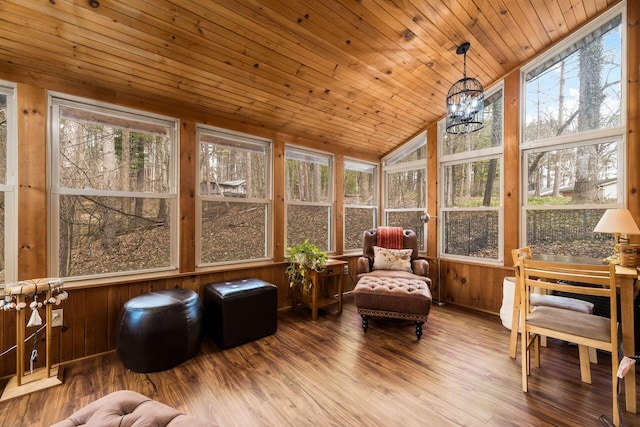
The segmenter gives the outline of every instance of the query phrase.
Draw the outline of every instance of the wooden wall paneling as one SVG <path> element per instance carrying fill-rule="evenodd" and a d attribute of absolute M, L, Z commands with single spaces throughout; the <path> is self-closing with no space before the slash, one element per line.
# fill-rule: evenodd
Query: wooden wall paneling
<path fill-rule="evenodd" d="M 640 1 L 627 1 L 627 142 L 627 199 L 628 207 L 638 224 L 640 224 Z"/>
<path fill-rule="evenodd" d="M 95 350 L 95 354 L 99 354 L 109 350 L 109 333 L 110 329 L 108 322 L 109 303 L 108 299 L 109 289 L 108 287 L 96 287 L 91 289 L 95 292 L 94 300 L 95 324 L 96 345 Z M 92 354 L 91 352 L 86 355 Z"/>
<path fill-rule="evenodd" d="M 344 251 L 344 157 L 341 153 L 334 156 L 335 184 L 335 198 L 334 207 L 335 211 L 334 220 L 334 232 L 335 244 L 334 242 L 335 255 L 342 255 Z"/>
<path fill-rule="evenodd" d="M 274 262 L 280 262 L 284 261 L 285 243 L 285 153 L 285 146 L 284 142 L 278 139 L 273 141 L 272 149 L 273 167 L 273 203 L 272 210 L 274 222 L 272 238 L 273 243 L 272 248 L 273 251 L 272 256 Z"/>
<path fill-rule="evenodd" d="M 98 327 L 98 323 L 102 321 L 98 303 L 97 288 L 89 288 L 84 291 L 85 295 L 85 315 L 83 319 L 84 321 L 85 333 L 83 357 L 87 355 L 98 353 L 97 349 L 98 345 L 97 342 L 102 338 L 97 336 Z"/>
<path fill-rule="evenodd" d="M 196 168 L 198 151 L 196 137 L 196 123 L 191 121 L 182 120 L 180 123 L 179 136 L 179 172 L 177 177 L 179 185 L 179 219 L 180 217 L 179 254 L 180 272 L 194 272 L 196 263 L 195 258 L 196 201 L 195 200 L 197 188 L 196 186 L 197 178 Z"/>
<path fill-rule="evenodd" d="M 46 159 L 47 147 L 46 143 L 47 103 L 47 96 L 44 88 L 18 83 L 17 88 L 18 137 L 18 280 L 47 277 L 47 204 Z"/>
<path fill-rule="evenodd" d="M 16 316 L 14 311 L 2 311 L 0 314 L 0 331 L 3 331 L 0 335 L 0 352 L 8 351 L 4 356 L 0 357 L 0 377 L 2 377 L 15 373 L 16 367 L 16 350 L 10 350 L 16 343 L 16 325 L 15 327 Z"/>
<path fill-rule="evenodd" d="M 116 349 L 117 340 L 118 320 L 120 311 L 124 304 L 129 298 L 129 292 L 128 285 L 112 285 L 107 287 L 107 294 L 108 306 L 106 315 L 104 319 L 107 324 L 108 349 Z"/>
<path fill-rule="evenodd" d="M 504 265 L 512 266 L 511 250 L 519 247 L 520 192 L 520 167 L 519 136 L 520 110 L 519 106 L 520 80 L 520 71 L 516 70 L 505 77 L 503 89 L 504 109 L 503 174 L 504 186 L 503 190 L 504 234 L 504 249 L 503 253 Z"/>
<path fill-rule="evenodd" d="M 469 293 L 469 288 L 468 271 L 469 265 L 457 262 L 441 260 L 441 275 L 443 282 L 447 284 L 445 288 L 446 301 L 452 303 L 464 306 L 469 306 L 469 302 L 470 298 Z"/>

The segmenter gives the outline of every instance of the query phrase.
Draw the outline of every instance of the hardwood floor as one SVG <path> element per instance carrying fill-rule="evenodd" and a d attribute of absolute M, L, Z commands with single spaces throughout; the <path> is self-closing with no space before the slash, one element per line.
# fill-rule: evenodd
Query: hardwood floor
<path fill-rule="evenodd" d="M 47 426 L 62 419 L 101 396 L 120 389 L 131 389 L 192 415 L 207 419 L 222 426 L 600 426 L 598 416 L 611 413 L 609 377 L 610 362 L 605 354 L 599 354 L 599 365 L 592 365 L 592 385 L 581 384 L 577 348 L 552 342 L 542 350 L 542 368 L 532 368 L 529 393 L 522 393 L 520 378 L 520 353 L 515 361 L 508 356 L 509 333 L 496 317 L 463 310 L 450 305 L 433 307 L 421 341 L 416 340 L 411 322 L 372 319 L 368 333 L 364 334 L 352 299 L 346 297 L 344 312 L 340 317 L 321 311 L 317 322 L 311 321 L 308 309 L 279 312 L 278 331 L 275 335 L 222 352 L 206 337 L 196 357 L 176 368 L 161 373 L 141 374 L 126 371 L 114 353 L 66 365 L 63 385 L 0 404 L 0 425 L 9 427 L 28 426 Z M 624 426 L 640 425 L 640 416 L 622 411 Z M 620 395 L 620 406 L 624 409 L 624 399 Z"/>

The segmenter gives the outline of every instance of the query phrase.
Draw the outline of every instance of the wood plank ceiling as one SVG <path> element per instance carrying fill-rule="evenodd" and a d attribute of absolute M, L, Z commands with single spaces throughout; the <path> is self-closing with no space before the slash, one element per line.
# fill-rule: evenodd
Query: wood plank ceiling
<path fill-rule="evenodd" d="M 56 77 L 81 86 L 91 85 L 109 93 L 132 94 L 146 104 L 162 103 L 175 106 L 176 111 L 190 111 L 194 117 L 212 117 L 211 122 L 242 130 L 268 129 L 286 135 L 290 140 L 332 145 L 335 151 L 357 156 L 383 156 L 443 116 L 446 93 L 451 84 L 462 77 L 462 57 L 455 53 L 456 47 L 467 40 L 472 44 L 467 57 L 467 74 L 488 86 L 619 0 L 208 0 L 0 0 L 0 65 L 19 72 Z"/>

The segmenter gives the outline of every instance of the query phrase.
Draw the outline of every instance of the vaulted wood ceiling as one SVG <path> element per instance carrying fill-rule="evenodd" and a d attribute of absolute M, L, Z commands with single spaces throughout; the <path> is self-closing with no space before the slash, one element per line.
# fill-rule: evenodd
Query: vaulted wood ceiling
<path fill-rule="evenodd" d="M 384 155 L 443 116 L 446 93 L 451 84 L 462 77 L 462 57 L 455 53 L 457 46 L 468 40 L 472 45 L 467 57 L 467 73 L 488 86 L 619 0 L 209 0 L 0 0 L 0 65 L 13 70 L 64 79 L 82 86 L 91 85 L 109 93 L 129 94 L 147 104 L 162 103 L 238 130 L 271 129 L 295 140 L 334 145 L 336 150 L 348 154 L 374 156 Z"/>

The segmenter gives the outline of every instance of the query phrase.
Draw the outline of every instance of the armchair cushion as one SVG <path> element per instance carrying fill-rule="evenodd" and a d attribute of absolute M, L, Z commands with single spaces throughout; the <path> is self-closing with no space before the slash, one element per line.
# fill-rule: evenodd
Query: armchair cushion
<path fill-rule="evenodd" d="M 389 249 L 377 246 L 374 246 L 374 257 L 373 270 L 384 270 L 407 271 L 412 272 L 411 257 L 413 250 L 411 249 Z"/>

